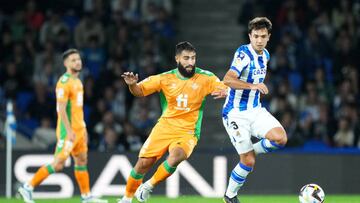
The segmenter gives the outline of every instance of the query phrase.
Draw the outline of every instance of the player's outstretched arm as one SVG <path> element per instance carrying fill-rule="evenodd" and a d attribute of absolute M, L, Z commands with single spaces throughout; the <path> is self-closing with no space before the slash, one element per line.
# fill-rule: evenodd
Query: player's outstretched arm
<path fill-rule="evenodd" d="M 226 98 L 227 94 L 227 91 L 228 87 L 224 85 L 223 81 L 219 81 L 221 82 L 217 82 L 221 85 L 215 86 L 215 89 L 212 93 L 211 91 L 211 96 L 213 96 L 213 99 L 219 99 Z"/>
<path fill-rule="evenodd" d="M 266 85 L 263 83 L 256 84 L 248 83 L 238 79 L 238 76 L 236 72 L 232 70 L 229 70 L 225 75 L 223 80 L 225 85 L 231 88 L 241 90 L 243 89 L 258 90 L 263 94 L 267 94 L 268 93 L 268 89 Z"/>
<path fill-rule="evenodd" d="M 138 74 L 134 74 L 133 72 L 126 72 L 122 74 L 122 76 L 124 79 L 124 80 L 129 87 L 130 92 L 135 96 L 140 97 L 144 96 L 142 91 L 138 84 L 137 85 L 138 79 Z"/>
<path fill-rule="evenodd" d="M 227 94 L 226 90 L 218 90 L 220 91 L 215 91 L 211 93 L 211 96 L 213 96 L 213 99 L 219 99 L 226 98 Z"/>

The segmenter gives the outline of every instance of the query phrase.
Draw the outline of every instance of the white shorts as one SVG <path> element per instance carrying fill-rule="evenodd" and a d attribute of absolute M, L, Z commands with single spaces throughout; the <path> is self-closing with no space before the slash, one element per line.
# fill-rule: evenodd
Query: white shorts
<path fill-rule="evenodd" d="M 243 111 L 239 111 L 238 109 L 232 109 L 228 114 L 227 119 L 223 118 L 223 123 L 232 143 L 237 150 L 238 154 L 242 154 L 253 150 L 253 145 L 251 141 L 251 136 L 254 136 L 260 139 L 265 137 L 266 133 L 275 127 L 279 127 L 283 128 L 279 121 L 274 117 L 264 108 L 258 107 L 260 108 L 256 108 Z"/>

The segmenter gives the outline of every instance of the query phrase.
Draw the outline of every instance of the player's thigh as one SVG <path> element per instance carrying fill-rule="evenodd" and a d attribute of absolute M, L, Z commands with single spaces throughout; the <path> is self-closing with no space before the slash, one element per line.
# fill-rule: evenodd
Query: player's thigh
<path fill-rule="evenodd" d="M 87 154 L 88 150 L 87 139 L 86 129 L 82 129 L 78 130 L 74 130 L 75 136 L 76 134 L 76 139 L 75 139 L 73 148 L 71 152 L 71 155 L 74 157 L 78 157 L 78 158 L 80 162 L 87 162 Z"/>
<path fill-rule="evenodd" d="M 264 108 L 261 108 L 257 114 L 257 117 L 253 123 L 252 122 L 251 129 L 252 129 L 251 134 L 259 138 L 265 138 L 265 135 L 271 130 L 278 127 L 283 128 L 279 121 Z"/>
<path fill-rule="evenodd" d="M 176 137 L 174 135 L 174 139 L 172 140 L 168 150 L 170 152 L 175 148 L 177 147 L 182 149 L 185 152 L 186 158 L 189 158 L 192 153 L 194 149 L 197 144 L 197 139 L 195 135 L 190 135 L 183 132 L 174 132 L 174 134 Z"/>
<path fill-rule="evenodd" d="M 74 164 L 78 166 L 88 165 L 87 164 L 88 159 L 87 152 L 82 152 L 80 153 L 75 154 L 77 155 L 72 155 L 72 156 L 74 160 Z"/>
<path fill-rule="evenodd" d="M 251 140 L 250 127 L 250 123 L 246 118 L 242 117 L 232 116 L 230 116 L 225 119 L 223 119 L 223 123 L 231 142 L 239 154 L 247 153 L 248 152 L 252 150 L 253 150 L 253 148 Z"/>
<path fill-rule="evenodd" d="M 144 143 L 139 153 L 139 157 L 145 157 L 143 158 L 152 157 L 156 157 L 157 160 L 161 158 L 164 155 L 168 148 L 171 142 L 171 137 L 169 136 L 171 131 L 171 129 L 165 127 L 159 126 L 158 127 L 158 123 L 153 129 L 150 134 L 149 136 Z"/>

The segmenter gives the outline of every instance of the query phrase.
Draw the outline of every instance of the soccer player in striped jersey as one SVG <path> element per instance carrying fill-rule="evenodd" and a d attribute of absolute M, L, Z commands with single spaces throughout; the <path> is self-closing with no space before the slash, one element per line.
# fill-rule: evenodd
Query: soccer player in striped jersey
<path fill-rule="evenodd" d="M 256 17 L 249 22 L 248 27 L 248 35 L 250 40 L 250 44 L 243 45 L 238 48 L 235 54 L 230 68 L 224 77 L 224 83 L 230 87 L 223 109 L 222 118 L 223 116 L 223 123 L 232 143 L 236 149 L 240 157 L 240 162 L 234 168 L 231 173 L 227 189 L 224 198 L 224 202 L 229 203 L 238 203 L 237 195 L 238 191 L 245 181 L 247 176 L 253 169 L 256 155 L 269 152 L 284 147 L 287 141 L 287 136 L 284 129 L 277 119 L 272 116 L 266 109 L 261 106 L 260 98 L 260 94 L 268 94 L 268 89 L 264 82 L 267 68 L 267 64 L 270 58 L 269 52 L 265 48 L 270 37 L 272 26 L 270 20 L 265 17 Z M 261 140 L 253 144 L 251 140 L 251 136 L 257 137 Z"/>
<path fill-rule="evenodd" d="M 195 66 L 196 58 L 195 48 L 188 42 L 182 42 L 176 45 L 176 55 L 175 57 L 178 67 L 167 72 L 149 77 L 138 83 L 138 76 L 131 72 L 127 72 L 122 75 L 132 94 L 139 97 L 146 96 L 158 92 L 160 97 L 162 109 L 162 114 L 140 151 L 138 160 L 131 172 L 127 182 L 125 194 L 119 203 L 131 203 L 134 196 L 141 202 L 146 201 L 149 197 L 151 191 L 156 185 L 173 174 L 179 164 L 190 156 L 200 137 L 201 124 L 203 115 L 203 109 L 206 96 L 210 94 L 220 98 L 226 96 L 220 94 L 228 88 L 212 73 Z M 143 176 L 166 152 L 170 152 L 167 158 L 157 169 L 151 179 L 142 184 Z"/>
<path fill-rule="evenodd" d="M 83 86 L 81 81 L 78 77 L 82 69 L 82 63 L 79 51 L 75 49 L 69 49 L 63 53 L 63 61 L 66 68 L 66 73 L 61 76 L 56 86 L 56 98 L 57 102 L 56 106 L 58 117 L 56 132 L 57 136 L 57 143 L 54 156 L 54 161 L 50 164 L 40 167 L 30 181 L 21 186 L 18 190 L 25 203 L 33 203 L 33 189 L 46 179 L 51 174 L 62 170 L 67 159 L 71 154 L 75 163 L 74 170 L 74 174 L 79 186 L 81 194 L 81 203 L 107 203 L 107 200 L 104 200 L 93 197 L 90 193 L 89 176 L 87 168 L 87 153 L 88 149 L 87 144 L 88 137 L 83 113 Z"/>

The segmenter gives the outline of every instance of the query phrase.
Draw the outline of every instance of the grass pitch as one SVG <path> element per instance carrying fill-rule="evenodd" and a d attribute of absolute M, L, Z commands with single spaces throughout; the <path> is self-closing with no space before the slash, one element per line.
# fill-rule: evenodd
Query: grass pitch
<path fill-rule="evenodd" d="M 298 197 L 294 195 L 243 195 L 239 197 L 241 203 L 298 203 Z M 198 196 L 182 196 L 178 198 L 172 199 L 161 196 L 152 196 L 147 203 L 223 203 L 222 199 L 218 198 L 205 198 Z M 326 195 L 324 203 L 360 203 L 360 195 Z M 67 199 L 42 199 L 36 200 L 36 203 L 80 203 L 80 197 L 74 197 Z M 19 203 L 23 202 L 22 200 L 13 198 L 14 199 L 7 199 L 1 196 L 0 202 L 5 203 Z M 111 203 L 116 203 L 118 198 L 113 197 L 103 197 Z M 134 200 L 132 201 L 135 203 L 138 201 Z"/>

